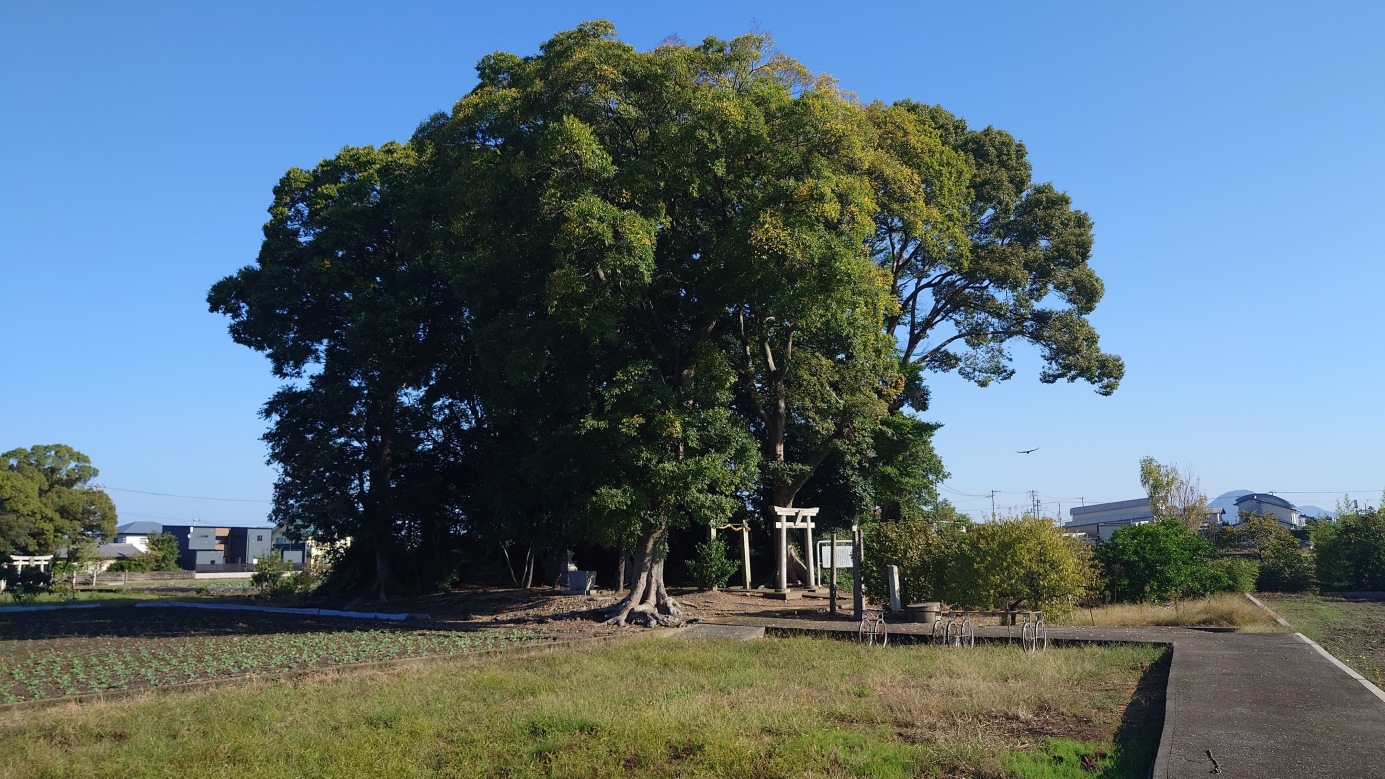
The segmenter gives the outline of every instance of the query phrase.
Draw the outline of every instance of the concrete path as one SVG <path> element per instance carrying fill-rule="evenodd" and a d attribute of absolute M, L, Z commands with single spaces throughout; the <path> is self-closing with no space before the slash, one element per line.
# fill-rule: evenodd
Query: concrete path
<path fill-rule="evenodd" d="M 739 625 L 704 623 L 696 623 L 669 633 L 669 637 L 676 639 L 716 638 L 736 640 L 751 640 L 765 637 L 765 627 L 752 625 Z"/>
<path fill-rule="evenodd" d="M 1204 779 L 1215 772 L 1220 779 L 1359 779 L 1385 776 L 1385 697 L 1310 641 L 1296 633 L 1245 633 L 1177 628 L 1049 628 L 1052 642 L 1082 641 L 1154 643 L 1172 646 L 1164 728 L 1152 776 L 1156 779 Z M 774 629 L 854 632 L 857 624 L 846 619 L 824 620 L 729 618 L 717 622 L 760 625 Z M 1018 640 L 1018 628 L 978 628 L 977 639 Z M 891 634 L 928 634 L 923 624 L 890 625 Z"/>

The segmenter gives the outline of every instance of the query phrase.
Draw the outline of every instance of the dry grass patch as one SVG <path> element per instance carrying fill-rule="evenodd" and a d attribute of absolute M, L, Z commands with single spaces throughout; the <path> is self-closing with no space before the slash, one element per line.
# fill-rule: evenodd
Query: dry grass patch
<path fill-rule="evenodd" d="M 708 776 L 765 777 L 832 776 L 1027 776 L 1016 759 L 1045 762 L 1053 739 L 1078 740 L 1111 755 L 1098 776 L 1143 776 L 1157 740 L 1163 683 L 1156 664 L 1161 650 L 1146 646 L 1073 647 L 1027 657 L 1014 646 L 980 646 L 968 651 L 926 646 L 875 648 L 831 640 L 794 638 L 744 642 L 646 640 L 622 646 L 527 658 L 503 658 L 477 668 L 451 664 L 370 671 L 287 684 L 263 683 L 151 700 L 101 703 L 0 716 L 0 776 L 168 776 L 191 777 L 369 776 L 582 777 Z"/>
<path fill-rule="evenodd" d="M 1272 628 L 1276 624 L 1269 614 L 1240 594 L 1221 594 L 1206 599 L 1188 600 L 1172 604 L 1115 604 L 1089 609 L 1078 609 L 1052 620 L 1053 624 L 1080 626 L 1123 626 L 1127 627 L 1158 626 L 1259 628 Z"/>

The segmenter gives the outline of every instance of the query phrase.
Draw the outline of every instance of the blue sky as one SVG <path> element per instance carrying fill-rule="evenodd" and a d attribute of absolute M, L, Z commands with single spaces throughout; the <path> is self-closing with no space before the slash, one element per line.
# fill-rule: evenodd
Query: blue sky
<path fill-rule="evenodd" d="M 832 74 L 864 100 L 909 98 L 942 105 L 975 125 L 1003 127 L 1027 143 L 1038 181 L 1050 180 L 1095 219 L 1097 241 L 1092 262 L 1108 290 L 1093 318 L 1107 349 L 1125 357 L 1128 377 L 1113 397 L 1101 398 L 1086 385 L 1042 385 L 1033 351 L 1015 346 L 1017 377 L 986 389 L 938 376 L 929 418 L 945 424 L 935 442 L 952 475 L 944 492 L 966 511 L 1022 506 L 1036 489 L 1049 515 L 1079 503 L 1139 497 L 1137 461 L 1146 454 L 1193 469 L 1209 495 L 1243 487 L 1329 507 L 1343 491 L 1375 504 L 1385 483 L 1385 353 L 1378 297 L 1385 288 L 1378 198 L 1385 171 L 1384 5 L 1373 3 L 999 3 L 511 3 L 51 3 L 0 4 L 0 282 L 0 449 L 61 441 L 89 454 L 125 520 L 247 524 L 264 518 L 275 473 L 265 462 L 258 409 L 276 387 L 265 358 L 233 343 L 204 303 L 208 286 L 254 260 L 273 185 L 290 166 L 310 167 L 345 146 L 403 140 L 432 112 L 448 109 L 473 86 L 475 61 L 496 49 L 530 55 L 553 33 L 592 18 L 611 18 L 624 41 L 647 49 L 673 33 L 689 41 L 759 30 L 813 70 Z"/>

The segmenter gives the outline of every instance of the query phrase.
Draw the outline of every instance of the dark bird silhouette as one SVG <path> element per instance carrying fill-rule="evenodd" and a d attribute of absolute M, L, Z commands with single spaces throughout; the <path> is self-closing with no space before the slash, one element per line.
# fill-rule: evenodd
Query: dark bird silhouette
<path fill-rule="evenodd" d="M 1036 447 L 1028 450 L 1017 450 L 1017 453 L 1024 454 L 1028 454 L 1035 451 L 1040 447 Z"/>

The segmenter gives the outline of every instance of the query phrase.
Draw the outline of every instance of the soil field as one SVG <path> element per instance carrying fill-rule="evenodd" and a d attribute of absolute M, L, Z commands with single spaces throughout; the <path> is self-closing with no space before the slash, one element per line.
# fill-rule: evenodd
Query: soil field
<path fill-rule="evenodd" d="M 1258 596 L 1272 609 L 1289 622 L 1293 629 L 1307 636 L 1376 685 L 1385 687 L 1385 602 L 1349 600 L 1308 595 L 1295 596 L 1262 594 Z"/>
<path fill-rule="evenodd" d="M 128 605 L 93 609 L 0 614 L 0 704 L 114 690 L 128 690 L 220 678 L 268 674 L 397 659 L 452 654 L 553 638 L 551 632 L 515 626 L 413 623 L 402 624 L 332 618 L 188 609 L 140 609 Z"/>

